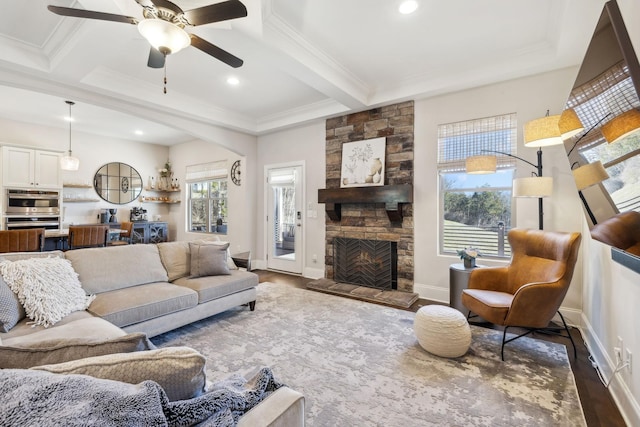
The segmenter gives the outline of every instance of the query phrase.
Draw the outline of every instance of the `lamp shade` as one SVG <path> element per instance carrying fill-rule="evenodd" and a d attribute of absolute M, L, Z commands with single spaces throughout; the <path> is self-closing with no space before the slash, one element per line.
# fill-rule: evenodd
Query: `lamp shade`
<path fill-rule="evenodd" d="M 496 156 L 488 155 L 479 155 L 466 158 L 465 165 L 466 173 L 471 174 L 484 174 L 495 173 L 497 166 L 497 160 Z"/>
<path fill-rule="evenodd" d="M 640 130 L 640 112 L 634 108 L 617 116 L 613 119 L 606 123 L 601 128 L 601 132 L 608 143 L 614 143 L 639 130 Z"/>
<path fill-rule="evenodd" d="M 190 37 L 186 31 L 180 27 L 170 22 L 159 19 L 146 19 L 138 22 L 138 29 L 142 36 L 157 50 L 165 54 L 175 53 L 184 48 L 190 45 Z"/>
<path fill-rule="evenodd" d="M 73 171 L 77 171 L 79 168 L 79 159 L 71 155 L 71 151 L 68 154 L 60 158 L 60 166 L 62 170 Z"/>
<path fill-rule="evenodd" d="M 512 193 L 513 197 L 534 197 L 538 198 L 551 196 L 553 187 L 553 179 L 550 177 L 529 177 L 525 178 L 517 178 L 513 180 L 513 184 Z"/>
<path fill-rule="evenodd" d="M 610 177 L 600 161 L 586 164 L 572 171 L 578 190 L 582 190 L 599 183 L 609 178 Z"/>
<path fill-rule="evenodd" d="M 558 124 L 562 139 L 566 140 L 578 134 L 584 130 L 584 127 L 581 121 L 577 115 L 574 109 L 568 109 L 563 111 L 560 117 Z"/>
<path fill-rule="evenodd" d="M 563 142 L 559 126 L 560 115 L 554 115 L 552 116 L 547 116 L 528 122 L 524 125 L 524 145 L 527 147 L 541 147 L 562 144 Z"/>

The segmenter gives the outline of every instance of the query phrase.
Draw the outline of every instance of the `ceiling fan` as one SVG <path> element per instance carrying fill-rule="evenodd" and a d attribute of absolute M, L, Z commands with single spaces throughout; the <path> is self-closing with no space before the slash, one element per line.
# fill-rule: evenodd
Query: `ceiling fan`
<path fill-rule="evenodd" d="M 184 30 L 185 26 L 195 26 L 224 21 L 247 16 L 247 8 L 238 0 L 230 0 L 190 10 L 184 11 L 177 5 L 167 0 L 135 0 L 143 9 L 144 19 L 140 21 L 136 18 L 122 15 L 79 9 L 49 5 L 48 10 L 58 15 L 126 23 L 137 25 L 139 31 L 150 43 L 151 47 L 147 65 L 153 68 L 164 68 L 166 56 L 176 52 L 190 45 L 235 68 L 243 66 L 243 60 L 199 37 Z"/>

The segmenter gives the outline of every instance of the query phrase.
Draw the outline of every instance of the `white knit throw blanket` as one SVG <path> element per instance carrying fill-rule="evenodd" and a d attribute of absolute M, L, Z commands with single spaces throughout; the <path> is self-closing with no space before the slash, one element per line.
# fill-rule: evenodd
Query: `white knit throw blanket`
<path fill-rule="evenodd" d="M 0 273 L 13 292 L 17 294 L 19 302 L 24 306 L 27 317 L 33 320 L 33 324 L 47 327 L 51 326 L 73 311 L 86 309 L 94 298 L 94 296 L 87 296 L 81 286 L 77 274 L 68 260 L 61 258 L 33 258 L 16 261 L 0 261 Z"/>

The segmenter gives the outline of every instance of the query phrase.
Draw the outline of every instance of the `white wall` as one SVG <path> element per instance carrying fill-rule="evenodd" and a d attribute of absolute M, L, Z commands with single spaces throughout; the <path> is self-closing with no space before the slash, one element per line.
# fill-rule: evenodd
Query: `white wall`
<path fill-rule="evenodd" d="M 275 133 L 258 138 L 258 161 L 256 175 L 258 192 L 257 197 L 256 236 L 256 259 L 259 266 L 266 266 L 266 261 L 265 224 L 266 226 L 264 191 L 265 186 L 264 167 L 268 165 L 304 161 L 305 165 L 305 182 L 306 204 L 303 209 L 304 239 L 305 243 L 303 265 L 303 274 L 307 277 L 317 278 L 323 277 L 324 271 L 325 237 L 325 219 L 324 204 L 317 204 L 318 189 L 325 188 L 325 167 L 326 163 L 325 142 L 325 121 L 319 121 L 308 125 Z M 316 217 L 311 218 L 307 215 L 308 211 L 316 212 Z M 315 263 L 313 258 L 314 254 L 316 258 Z"/>
<path fill-rule="evenodd" d="M 233 163 L 237 160 L 241 160 L 241 186 L 236 186 L 229 178 L 228 185 L 228 231 L 226 236 L 218 235 L 221 240 L 230 241 L 232 253 L 242 252 L 250 250 L 255 251 L 255 214 L 256 208 L 255 185 L 255 137 L 238 134 L 237 139 L 252 139 L 254 143 L 247 146 L 254 148 L 245 155 L 235 153 L 219 145 L 202 141 L 196 141 L 172 146 L 170 150 L 174 172 L 174 176 L 178 178 L 182 184 L 182 197 L 185 202 L 178 206 L 172 207 L 171 213 L 178 225 L 176 229 L 176 235 L 172 236 L 172 240 L 195 240 L 203 238 L 203 234 L 190 232 L 186 230 L 188 207 L 186 202 L 187 188 L 185 181 L 186 166 L 217 161 L 226 160 L 229 173 Z"/>
<path fill-rule="evenodd" d="M 547 110 L 552 114 L 559 114 L 572 87 L 577 69 L 572 68 L 474 89 L 416 102 L 414 196 L 415 250 L 415 288 L 424 298 L 449 302 L 449 264 L 460 262 L 456 256 L 442 256 L 438 255 L 439 212 L 435 208 L 438 204 L 437 149 L 437 126 L 441 124 L 502 114 L 516 112 L 518 123 L 518 141 L 517 156 L 537 164 L 537 149 L 523 147 L 521 127 L 528 121 L 544 116 Z M 543 175 L 554 177 L 554 195 L 544 202 L 544 226 L 545 230 L 570 231 L 581 231 L 583 219 L 582 211 L 563 145 L 543 148 Z M 537 199 L 513 199 L 515 214 L 512 226 L 522 228 L 538 228 Z M 575 324 L 579 324 L 581 303 L 581 269 L 578 268 L 566 299 L 563 304 L 563 312 L 568 314 Z M 517 161 L 517 177 L 529 176 L 535 169 L 524 162 Z M 497 265 L 501 263 L 480 258 L 480 263 L 487 265 Z"/>
<path fill-rule="evenodd" d="M 129 164 L 138 171 L 146 185 L 146 177 L 152 174 L 157 176 L 157 171 L 167 160 L 169 153 L 169 147 L 86 134 L 74 131 L 72 135 L 72 144 L 73 154 L 80 159 L 79 171 L 62 171 L 64 183 L 83 183 L 92 184 L 95 173 L 103 165 L 110 162 L 121 162 Z M 1 143 L 5 144 L 52 150 L 64 151 L 68 150 L 68 129 L 42 126 L 7 120 L 1 120 L 0 127 L 3 131 Z M 119 221 L 128 220 L 131 207 L 142 205 L 137 201 L 122 205 L 112 204 L 100 199 L 100 202 L 82 203 L 64 203 L 64 224 L 95 223 L 99 222 L 98 215 L 102 208 L 118 208 L 117 217 Z M 151 216 L 157 214 L 162 215 L 163 219 L 168 219 L 169 205 L 155 204 L 143 204 Z M 99 198 L 93 189 L 69 189 L 65 191 L 94 198 Z M 176 225 L 169 220 L 171 230 Z"/>

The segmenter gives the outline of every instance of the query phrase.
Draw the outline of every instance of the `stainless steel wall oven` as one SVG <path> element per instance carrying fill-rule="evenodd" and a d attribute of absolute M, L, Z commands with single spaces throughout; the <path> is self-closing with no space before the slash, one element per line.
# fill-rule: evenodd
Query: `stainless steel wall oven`
<path fill-rule="evenodd" d="M 4 229 L 37 228 L 42 227 L 48 229 L 58 229 L 60 226 L 60 208 L 61 196 L 59 191 L 51 190 L 7 189 L 5 195 L 4 218 Z"/>

